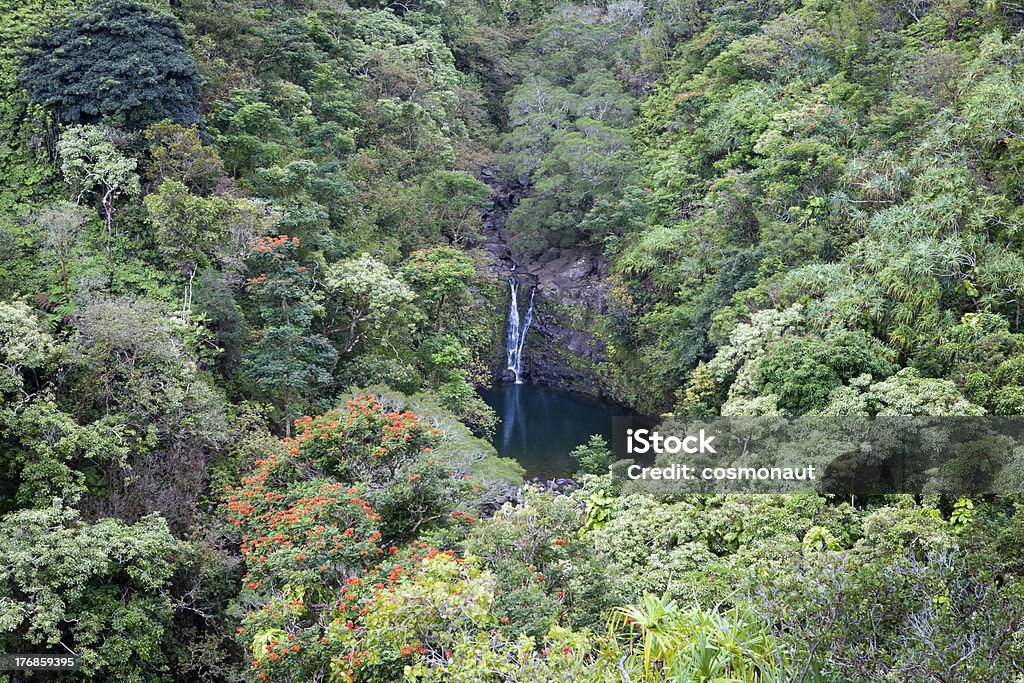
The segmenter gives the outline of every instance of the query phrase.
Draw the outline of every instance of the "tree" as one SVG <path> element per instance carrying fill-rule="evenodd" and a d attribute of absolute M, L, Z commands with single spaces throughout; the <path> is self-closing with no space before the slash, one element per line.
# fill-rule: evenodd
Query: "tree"
<path fill-rule="evenodd" d="M 425 301 L 434 305 L 436 330 L 440 332 L 444 329 L 443 314 L 445 303 L 461 293 L 469 283 L 475 272 L 472 260 L 464 253 L 456 248 L 444 246 L 437 246 L 412 252 L 401 273 Z"/>
<path fill-rule="evenodd" d="M 93 408 L 98 414 L 119 412 L 138 417 L 142 429 L 149 427 L 149 420 L 157 416 L 174 400 L 187 401 L 195 397 L 196 363 L 184 324 L 172 316 L 166 304 L 145 298 L 94 296 L 84 302 L 76 320 L 75 332 L 64 350 L 76 371 L 84 373 L 84 385 L 79 399 L 80 413 Z"/>
<path fill-rule="evenodd" d="M 75 507 L 89 491 L 86 482 L 90 477 L 94 479 L 103 467 L 112 463 L 125 467 L 128 452 L 124 437 L 126 431 L 116 418 L 106 416 L 91 424 L 79 425 L 73 416 L 61 411 L 50 398 L 32 399 L 17 410 L 0 416 L 0 425 L 5 437 L 0 443 L 8 459 L 6 476 L 18 484 L 13 502 L 19 507 L 46 508 L 55 498 Z"/>
<path fill-rule="evenodd" d="M 139 178 L 136 173 L 137 161 L 124 155 L 114 143 L 115 133 L 112 129 L 93 126 L 72 126 L 65 131 L 58 142 L 58 152 L 61 162 L 61 171 L 77 202 L 92 196 L 104 220 L 107 236 L 107 252 L 108 264 L 112 258 L 112 243 L 114 236 L 114 219 L 117 201 L 123 194 L 133 198 L 141 192 Z"/>
<path fill-rule="evenodd" d="M 427 527 L 458 524 L 450 512 L 459 499 L 454 494 L 461 481 L 431 448 L 439 445 L 441 430 L 408 410 L 386 406 L 372 394 L 355 396 L 338 409 L 295 420 L 295 438 L 286 438 L 260 455 L 238 485 L 227 485 L 223 499 L 229 534 L 241 537 L 246 570 L 240 602 L 255 607 L 245 615 L 238 639 L 252 648 L 252 676 L 260 680 L 281 676 L 323 679 L 334 663 L 345 660 L 352 641 L 334 629 L 366 613 L 359 601 L 366 587 L 378 581 L 365 572 L 399 552 L 397 546 Z"/>
<path fill-rule="evenodd" d="M 602 436 L 595 434 L 590 437 L 588 443 L 579 445 L 570 452 L 570 457 L 577 461 L 579 468 L 578 474 L 590 474 L 601 475 L 606 474 L 613 460 L 613 454 Z"/>
<path fill-rule="evenodd" d="M 131 526 L 109 519 L 87 525 L 76 511 L 58 504 L 42 509 L 17 511 L 0 519 L 0 610 L 0 646 L 6 651 L 51 650 L 56 653 L 73 652 L 81 656 L 84 676 L 130 682 L 167 681 L 168 646 L 173 642 L 170 629 L 176 603 L 172 591 L 172 577 L 189 546 L 172 538 L 164 521 L 154 514 Z"/>
<path fill-rule="evenodd" d="M 872 383 L 869 374 L 854 379 L 848 387 L 839 387 L 831 395 L 829 404 L 822 411 L 828 415 L 859 415 L 900 416 L 913 415 L 948 416 L 976 416 L 985 414 L 985 410 L 967 400 L 952 381 L 923 377 L 913 368 L 905 368 L 884 381 Z"/>
<path fill-rule="evenodd" d="M 150 143 L 149 150 L 150 161 L 147 168 L 146 177 L 154 185 L 166 180 L 176 180 L 186 185 L 191 191 L 201 195 L 209 194 L 227 181 L 224 165 L 216 149 L 205 145 L 196 126 L 184 126 L 165 119 L 149 126 L 144 132 L 145 139 Z"/>
<path fill-rule="evenodd" d="M 359 257 L 337 262 L 328 268 L 325 283 L 328 293 L 328 307 L 331 312 L 329 324 L 343 332 L 344 340 L 341 350 L 343 354 L 351 353 L 358 343 L 372 334 L 374 343 L 387 343 L 389 332 L 400 329 L 402 322 L 408 323 L 409 306 L 416 296 L 402 280 L 394 276 L 388 266 L 366 254 Z"/>
<path fill-rule="evenodd" d="M 487 203 L 491 195 L 491 189 L 486 185 L 465 172 L 439 170 L 427 174 L 420 184 L 419 192 L 425 215 L 418 219 L 434 222 L 439 226 L 441 234 L 447 237 L 455 244 L 461 244 L 467 239 L 476 237 L 476 229 L 480 222 L 479 209 Z"/>
<path fill-rule="evenodd" d="M 500 619 L 500 628 L 507 636 L 516 637 L 522 634 L 542 639 L 554 626 L 565 626 L 602 628 L 608 607 L 618 603 L 617 583 L 607 570 L 608 558 L 596 553 L 591 540 L 578 532 L 585 523 L 584 507 L 578 497 L 553 495 L 533 487 L 527 487 L 521 504 L 504 506 L 484 522 L 471 525 L 462 546 L 466 555 L 479 558 L 497 578 L 497 594 L 492 609 Z"/>
<path fill-rule="evenodd" d="M 243 373 L 267 396 L 281 408 L 286 434 L 290 435 L 296 398 L 308 396 L 331 381 L 331 372 L 337 360 L 337 351 L 325 337 L 311 331 L 314 304 L 310 292 L 310 277 L 307 269 L 296 261 L 295 253 L 299 246 L 299 238 L 282 236 L 258 238 L 253 244 L 252 265 L 259 269 L 259 275 L 246 279 L 246 287 L 256 307 L 257 316 L 263 323 L 254 344 L 247 352 L 242 365 Z"/>
<path fill-rule="evenodd" d="M 0 302 L 0 406 L 4 405 L 3 394 L 23 391 L 24 385 L 23 373 L 25 370 L 43 367 L 49 360 L 54 352 L 54 342 L 50 335 L 45 332 L 38 319 L 26 304 L 19 302 L 11 304 Z"/>
<path fill-rule="evenodd" d="M 291 140 L 288 128 L 270 105 L 262 100 L 259 90 L 245 89 L 236 91 L 231 100 L 218 102 L 218 108 L 210 114 L 211 123 L 219 132 L 217 137 L 218 145 L 228 169 L 233 175 L 252 174 L 260 167 L 269 167 L 285 157 L 286 146 Z"/>
<path fill-rule="evenodd" d="M 210 462 L 229 437 L 223 395 L 201 368 L 196 351 L 204 331 L 174 314 L 173 304 L 144 298 L 92 295 L 83 300 L 75 317 L 75 331 L 63 349 L 69 375 L 60 397 L 71 403 L 67 410 L 80 425 L 118 424 L 130 451 L 126 462 L 90 460 L 90 496 L 82 503 L 82 511 L 133 520 L 158 509 L 176 531 L 192 524 L 197 498 L 202 494 Z"/>
<path fill-rule="evenodd" d="M 839 331 L 819 339 L 811 336 L 781 339 L 759 364 L 754 377 L 760 392 L 777 395 L 777 406 L 790 415 L 799 415 L 823 407 L 827 402 L 830 391 L 863 374 L 867 374 L 879 381 L 894 373 L 897 368 L 884 356 L 893 355 L 881 343 L 860 332 Z"/>
<path fill-rule="evenodd" d="M 524 51 L 526 79 L 509 93 L 509 133 L 506 138 L 505 163 L 513 173 L 531 176 L 533 191 L 511 214 L 508 221 L 522 248 L 539 250 L 548 244 L 565 248 L 579 241 L 579 223 L 597 200 L 619 192 L 637 169 L 629 127 L 636 108 L 636 95 L 626 92 L 636 60 L 638 31 L 645 24 L 644 7 L 631 2 L 609 4 L 602 9 L 566 4 L 543 21 Z"/>
<path fill-rule="evenodd" d="M 69 124 L 94 124 L 103 121 L 130 128 L 141 128 L 164 118 L 188 125 L 198 121 L 193 100 L 199 79 L 198 70 L 185 48 L 185 38 L 179 23 L 172 15 L 137 0 L 101 0 L 85 11 L 72 15 L 69 21 L 29 40 L 19 81 L 28 92 L 32 102 L 50 108 L 58 121 Z"/>
<path fill-rule="evenodd" d="M 49 205 L 32 215 L 31 220 L 41 233 L 45 244 L 53 253 L 60 268 L 62 289 L 66 303 L 71 301 L 69 274 L 69 265 L 79 244 L 80 236 L 87 222 L 86 210 L 76 204 L 68 202 L 60 202 Z"/>
<path fill-rule="evenodd" d="M 190 192 L 186 185 L 176 180 L 165 180 L 158 186 L 158 192 L 145 196 L 144 205 L 153 228 L 157 247 L 168 266 L 183 273 L 186 281 L 182 309 L 183 317 L 191 311 L 194 278 L 199 270 L 214 264 L 240 267 L 245 247 L 254 237 L 269 227 L 270 221 L 266 207 L 260 201 L 221 196 L 202 197 Z"/>
<path fill-rule="evenodd" d="M 553 245 L 568 246 L 577 241 L 580 222 L 599 196 L 618 191 L 629 179 L 635 168 L 628 132 L 591 119 L 584 118 L 577 120 L 552 139 L 553 147 L 543 159 L 534 174 L 535 194 L 523 200 L 509 217 L 509 226 L 514 231 L 542 237 Z"/>
<path fill-rule="evenodd" d="M 193 273 L 196 267 L 209 265 L 215 249 L 226 236 L 229 217 L 230 201 L 219 197 L 205 198 L 191 194 L 184 184 L 175 180 L 167 180 L 159 185 L 156 192 L 145 197 L 144 202 L 150 221 L 154 227 L 157 246 L 169 266 L 176 268 L 186 265 Z"/>
<path fill-rule="evenodd" d="M 512 129 L 506 141 L 509 150 L 508 163 L 516 173 L 532 175 L 534 193 L 523 201 L 510 215 L 510 226 L 529 241 L 523 246 L 540 246 L 546 241 L 559 246 L 567 246 L 577 240 L 579 230 L 578 225 L 592 205 L 603 196 L 618 192 L 636 168 L 626 125 L 632 116 L 633 99 L 626 95 L 609 71 L 582 75 L 567 88 L 558 86 L 542 77 L 531 78 L 512 91 L 510 107 Z"/>

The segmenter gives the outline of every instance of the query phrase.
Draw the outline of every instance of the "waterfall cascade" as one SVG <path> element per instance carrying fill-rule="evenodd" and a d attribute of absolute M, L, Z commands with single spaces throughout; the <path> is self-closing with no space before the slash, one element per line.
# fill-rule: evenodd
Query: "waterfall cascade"
<path fill-rule="evenodd" d="M 508 278 L 511 292 L 508 319 L 506 341 L 507 369 L 513 373 L 516 384 L 522 384 L 521 372 L 522 368 L 522 351 L 528 330 L 532 322 L 534 302 L 536 287 L 532 288 L 524 317 L 520 318 L 518 299 L 519 282 L 514 273 Z"/>

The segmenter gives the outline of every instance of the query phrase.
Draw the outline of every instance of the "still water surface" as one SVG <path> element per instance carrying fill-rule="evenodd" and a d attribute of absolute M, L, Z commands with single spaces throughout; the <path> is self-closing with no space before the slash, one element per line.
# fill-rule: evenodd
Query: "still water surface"
<path fill-rule="evenodd" d="M 578 466 L 568 453 L 575 447 L 588 441 L 591 434 L 600 434 L 611 444 L 613 418 L 628 415 L 628 411 L 619 406 L 588 397 L 530 384 L 501 384 L 492 388 L 479 390 L 482 397 L 496 412 L 500 420 L 492 442 L 500 456 L 514 458 L 525 468 L 529 477 L 538 476 L 545 478 L 571 476 Z"/>

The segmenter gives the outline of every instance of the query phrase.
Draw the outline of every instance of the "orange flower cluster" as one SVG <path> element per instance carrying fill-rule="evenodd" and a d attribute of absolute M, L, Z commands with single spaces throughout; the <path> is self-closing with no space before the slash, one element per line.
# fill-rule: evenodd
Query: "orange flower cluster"
<path fill-rule="evenodd" d="M 461 511 L 455 510 L 450 513 L 450 517 L 457 519 L 461 519 L 469 523 L 475 523 L 479 521 L 476 517 L 472 516 L 467 513 Z"/>
<path fill-rule="evenodd" d="M 342 679 L 343 683 L 354 683 L 354 668 L 363 663 L 363 661 L 369 657 L 369 652 L 365 651 L 351 651 L 353 652 L 344 653 L 339 656 L 339 661 L 346 661 L 348 667 Z"/>
<path fill-rule="evenodd" d="M 264 647 L 264 652 L 262 656 L 267 659 L 257 659 L 252 662 L 251 667 L 258 668 L 262 666 L 266 660 L 274 662 L 301 650 L 301 643 L 282 643 L 276 639 L 271 639 Z M 268 673 L 262 672 L 256 677 L 260 680 L 273 680 Z M 287 640 L 294 641 L 295 635 L 290 633 Z"/>
<path fill-rule="evenodd" d="M 295 456 L 301 455 L 321 466 L 345 464 L 349 466 L 371 465 L 387 461 L 392 464 L 409 459 L 421 452 L 429 452 L 428 445 L 439 432 L 425 424 L 419 417 L 410 411 L 386 411 L 374 394 L 350 399 L 343 410 L 333 410 L 316 417 L 306 416 L 295 420 L 296 437 L 284 441 L 289 454 Z M 362 454 L 368 456 L 373 463 L 361 462 Z"/>
<path fill-rule="evenodd" d="M 268 253 L 285 246 L 299 247 L 300 242 L 298 237 L 290 237 L 287 235 L 281 235 L 276 237 L 267 236 L 258 238 L 251 243 L 254 252 Z"/>
<path fill-rule="evenodd" d="M 259 276 L 245 279 L 247 289 L 253 289 L 275 285 L 281 285 L 285 286 L 286 290 L 292 289 L 295 282 L 294 278 L 269 278 L 266 273 L 261 273 Z"/>

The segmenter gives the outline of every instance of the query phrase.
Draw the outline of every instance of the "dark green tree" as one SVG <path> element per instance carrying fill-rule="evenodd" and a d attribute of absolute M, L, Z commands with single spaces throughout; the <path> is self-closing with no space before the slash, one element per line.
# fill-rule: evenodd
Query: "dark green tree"
<path fill-rule="evenodd" d="M 166 118 L 184 124 L 198 122 L 198 116 L 194 108 L 194 95 L 198 82 L 198 70 L 185 48 L 185 38 L 178 21 L 171 15 L 134 0 L 101 0 L 66 23 L 58 24 L 27 42 L 19 83 L 28 91 L 31 101 L 51 109 L 57 120 L 63 123 L 94 123 L 104 120 L 120 127 L 139 128 Z"/>

